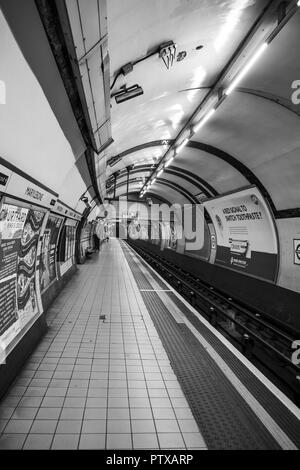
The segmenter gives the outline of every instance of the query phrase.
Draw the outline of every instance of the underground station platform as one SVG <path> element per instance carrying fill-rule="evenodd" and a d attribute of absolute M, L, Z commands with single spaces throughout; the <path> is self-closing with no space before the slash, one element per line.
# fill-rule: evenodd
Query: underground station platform
<path fill-rule="evenodd" d="M 245 450 L 300 449 L 299 409 L 269 381 L 165 281 L 124 241 L 110 239 L 89 262 L 82 266 L 54 302 L 47 313 L 48 331 L 26 363 L 0 404 L 0 449 L 147 449 L 200 450 L 225 449 Z"/>

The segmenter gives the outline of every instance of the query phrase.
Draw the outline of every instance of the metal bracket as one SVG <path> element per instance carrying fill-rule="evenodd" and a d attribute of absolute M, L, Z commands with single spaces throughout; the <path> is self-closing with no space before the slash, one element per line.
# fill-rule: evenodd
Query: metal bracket
<path fill-rule="evenodd" d="M 172 41 L 168 41 L 160 46 L 159 53 L 159 57 L 163 60 L 166 67 L 168 69 L 173 65 L 177 50 L 177 45 Z"/>

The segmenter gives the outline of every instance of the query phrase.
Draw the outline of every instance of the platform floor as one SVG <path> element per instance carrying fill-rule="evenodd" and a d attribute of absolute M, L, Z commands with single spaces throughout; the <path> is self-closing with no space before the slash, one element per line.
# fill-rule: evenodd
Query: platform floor
<path fill-rule="evenodd" d="M 49 330 L 0 405 L 0 449 L 206 449 L 206 445 L 193 416 L 145 305 L 119 242 L 111 239 L 107 244 L 103 245 L 101 253 L 81 267 L 51 307 L 47 319 Z"/>
<path fill-rule="evenodd" d="M 0 404 L 0 449 L 170 449 L 174 450 L 219 449 L 300 449 L 300 410 L 277 389 L 159 276 L 125 242 L 112 239 L 83 266 L 79 266 L 78 271 L 50 308 L 47 315 L 49 329 Z"/>

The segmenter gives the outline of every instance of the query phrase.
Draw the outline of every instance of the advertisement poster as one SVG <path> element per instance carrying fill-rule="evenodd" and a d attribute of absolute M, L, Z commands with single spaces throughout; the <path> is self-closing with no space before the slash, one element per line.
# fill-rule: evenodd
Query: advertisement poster
<path fill-rule="evenodd" d="M 188 247 L 186 243 L 185 246 L 185 253 L 188 255 L 196 257 L 201 259 L 207 261 L 210 259 L 211 251 L 211 244 L 212 244 L 210 231 L 209 230 L 208 225 L 205 221 L 204 224 L 204 243 L 202 247 L 199 250 L 197 246 L 195 250 L 193 247 L 189 248 Z"/>
<path fill-rule="evenodd" d="M 132 220 L 128 225 L 128 235 L 130 239 L 135 240 L 148 240 L 148 221 Z"/>
<path fill-rule="evenodd" d="M 38 238 L 44 215 L 43 212 L 33 210 L 9 204 L 3 204 L 1 208 L 0 217 L 0 339 L 3 346 L 7 347 L 11 342 L 34 315 L 38 313 L 36 297 L 35 282 L 35 272 L 36 254 Z"/>
<path fill-rule="evenodd" d="M 148 220 L 143 220 L 141 221 L 140 222 L 140 239 L 143 240 L 148 240 L 149 233 Z"/>
<path fill-rule="evenodd" d="M 66 226 L 66 252 L 65 250 L 66 255 L 65 260 L 67 260 L 74 256 L 75 252 L 75 233 L 76 228 L 73 226 Z"/>
<path fill-rule="evenodd" d="M 43 237 L 41 249 L 39 274 L 40 278 L 40 286 L 42 293 L 56 278 L 56 249 L 59 235 L 63 220 L 61 217 L 50 215 L 47 222 Z"/>
<path fill-rule="evenodd" d="M 160 226 L 158 221 L 151 221 L 151 242 L 154 244 L 158 245 L 160 242 Z"/>
<path fill-rule="evenodd" d="M 217 249 L 215 264 L 226 266 L 244 273 L 274 282 L 276 281 L 278 267 L 278 245 L 275 227 L 271 214 L 267 205 L 262 196 L 256 187 L 251 187 L 236 193 L 204 202 L 204 204 L 212 220 L 216 231 Z"/>
<path fill-rule="evenodd" d="M 17 277 L 17 300 L 19 320 L 21 328 L 33 317 L 38 313 L 35 279 L 35 270 L 37 245 L 44 216 L 44 212 L 31 209 L 29 208 L 22 234 L 18 258 Z"/>
<path fill-rule="evenodd" d="M 177 248 L 177 234 L 175 225 L 174 221 L 171 221 L 169 227 L 168 225 L 169 231 L 168 243 L 167 248 L 174 250 L 175 252 Z"/>
<path fill-rule="evenodd" d="M 6 347 L 16 334 L 11 327 L 18 321 L 16 288 L 17 278 L 18 255 L 24 226 L 27 216 L 29 210 L 16 206 L 7 204 L 3 204 L 1 208 L 0 217 L 0 340 Z"/>
<path fill-rule="evenodd" d="M 91 222 L 87 222 L 83 229 L 82 228 L 81 237 L 80 247 L 81 251 L 81 256 L 85 256 L 86 249 L 93 247 L 94 243 L 92 236 L 93 234 L 93 225 Z"/>

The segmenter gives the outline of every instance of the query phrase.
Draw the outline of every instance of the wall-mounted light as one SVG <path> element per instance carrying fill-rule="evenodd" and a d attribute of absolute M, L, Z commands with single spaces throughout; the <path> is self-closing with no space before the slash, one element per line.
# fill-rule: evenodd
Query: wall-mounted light
<path fill-rule="evenodd" d="M 114 95 L 117 104 L 119 104 L 126 101 L 134 98 L 143 94 L 144 93 L 142 87 L 140 87 L 140 86 L 136 84 L 128 88 L 126 88 L 126 87 L 119 92 Z"/>

